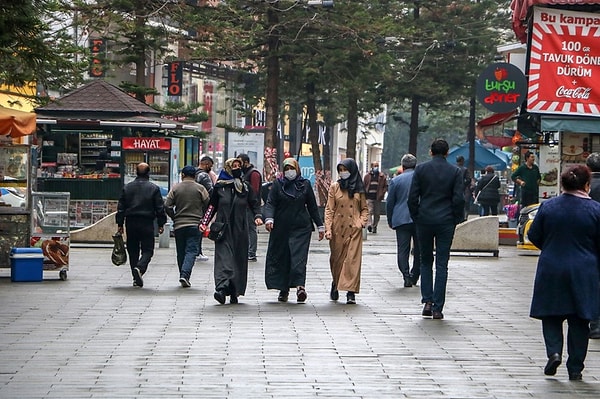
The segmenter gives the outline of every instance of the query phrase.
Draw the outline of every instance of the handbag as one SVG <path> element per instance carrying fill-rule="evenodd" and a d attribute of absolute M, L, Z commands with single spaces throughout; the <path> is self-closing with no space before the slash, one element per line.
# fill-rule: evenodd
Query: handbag
<path fill-rule="evenodd" d="M 112 236 L 114 243 L 111 257 L 112 263 L 116 266 L 124 265 L 127 261 L 127 254 L 123 237 L 121 233 L 117 233 Z"/>
<path fill-rule="evenodd" d="M 479 201 L 478 200 L 479 196 L 488 186 L 497 176 L 495 174 L 486 185 L 479 191 L 475 197 L 474 202 L 475 205 L 479 205 Z"/>
<path fill-rule="evenodd" d="M 223 239 L 227 224 L 222 222 L 214 222 L 210 225 L 209 229 L 208 238 L 213 241 L 217 242 L 222 240 Z"/>

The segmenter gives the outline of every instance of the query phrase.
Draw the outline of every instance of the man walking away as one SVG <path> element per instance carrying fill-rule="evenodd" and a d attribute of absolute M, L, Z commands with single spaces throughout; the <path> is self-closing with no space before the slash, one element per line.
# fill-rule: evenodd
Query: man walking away
<path fill-rule="evenodd" d="M 174 230 L 176 246 L 177 260 L 180 276 L 179 281 L 182 287 L 186 288 L 191 286 L 190 279 L 195 259 L 198 252 L 198 245 L 200 241 L 201 234 L 198 228 L 200 224 L 209 200 L 209 195 L 204 186 L 195 182 L 196 168 L 190 165 L 182 168 L 182 181 L 174 186 L 168 194 L 165 204 L 167 214 L 174 222 Z"/>
<path fill-rule="evenodd" d="M 250 157 L 246 154 L 243 153 L 238 155 L 238 159 L 242 162 L 242 170 L 244 174 L 244 180 L 249 183 L 250 187 L 259 198 L 260 198 L 262 183 L 262 176 L 258 170 L 250 163 Z M 255 224 L 255 214 L 249 207 L 247 210 L 247 216 L 249 227 L 249 238 L 248 257 L 248 261 L 253 262 L 257 261 L 256 253 L 257 249 L 257 228 Z"/>
<path fill-rule="evenodd" d="M 216 174 L 212 171 L 213 161 L 211 157 L 207 156 L 203 156 L 200 160 L 198 169 L 197 169 L 195 177 L 195 181 L 203 186 L 207 191 L 210 197 L 213 190 L 213 186 L 217 178 Z M 203 255 L 202 246 L 202 240 L 203 236 L 201 233 L 200 236 L 198 246 L 197 259 L 201 261 L 208 261 L 209 259 L 207 256 Z M 202 209 L 202 213 L 203 215 L 206 209 Z"/>
<path fill-rule="evenodd" d="M 459 168 L 447 162 L 446 158 L 449 150 L 448 143 L 442 139 L 435 139 L 431 145 L 430 152 L 432 159 L 427 162 L 417 165 L 414 172 L 408 202 L 411 217 L 416 224 L 421 256 L 421 289 L 423 308 L 422 316 L 431 316 L 435 319 L 443 319 L 443 309 L 445 302 L 448 264 L 455 228 L 464 219 L 464 187 L 462 173 Z M 433 278 L 434 246 L 435 244 L 435 285 Z"/>
<path fill-rule="evenodd" d="M 589 155 L 586 160 L 586 165 L 590 168 L 592 177 L 591 178 L 591 186 L 589 195 L 594 201 L 600 202 L 600 153 L 594 152 Z M 590 329 L 589 338 L 594 339 L 600 339 L 600 318 L 590 321 Z"/>
<path fill-rule="evenodd" d="M 143 287 L 143 276 L 146 272 L 154 251 L 155 240 L 154 229 L 154 221 L 157 220 L 159 234 L 163 233 L 166 220 L 163 200 L 159 187 L 149 181 L 150 167 L 147 163 L 139 163 L 136 168 L 137 178 L 125 186 L 119 199 L 116 220 L 118 227 L 118 232 L 122 234 L 124 223 L 126 228 L 126 243 L 133 279 L 133 286 Z"/>
<path fill-rule="evenodd" d="M 464 214 L 463 221 L 468 219 L 469 212 L 473 198 L 472 184 L 472 180 L 468 168 L 464 166 L 465 160 L 463 156 L 460 155 L 456 157 L 456 165 L 461 171 L 462 178 L 463 180 L 465 205 L 464 206 Z"/>
<path fill-rule="evenodd" d="M 387 188 L 387 180 L 384 174 L 379 171 L 379 162 L 371 162 L 371 171 L 364 176 L 364 185 L 367 191 L 366 195 L 369 215 L 367 228 L 369 232 L 376 234 L 377 232 L 377 228 L 380 218 L 380 210 L 381 202 L 384 198 Z"/>
<path fill-rule="evenodd" d="M 404 287 L 411 287 L 418 281 L 420 274 L 420 255 L 419 242 L 416 235 L 416 227 L 410 215 L 407 203 L 415 167 L 417 163 L 416 157 L 411 154 L 405 154 L 401 160 L 402 173 L 393 178 L 389 186 L 386 208 L 388 225 L 396 231 L 397 249 L 397 261 L 398 267 L 404 278 Z M 413 243 L 413 267 L 410 271 L 409 264 L 409 260 L 411 245 L 411 239 Z"/>

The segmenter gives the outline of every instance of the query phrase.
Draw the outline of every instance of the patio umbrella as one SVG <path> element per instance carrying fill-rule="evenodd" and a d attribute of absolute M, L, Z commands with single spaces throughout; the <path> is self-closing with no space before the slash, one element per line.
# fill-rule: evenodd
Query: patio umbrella
<path fill-rule="evenodd" d="M 19 111 L 4 107 L 0 105 L 0 135 L 8 135 L 14 138 L 30 135 L 36 130 L 36 115 L 35 113 Z"/>

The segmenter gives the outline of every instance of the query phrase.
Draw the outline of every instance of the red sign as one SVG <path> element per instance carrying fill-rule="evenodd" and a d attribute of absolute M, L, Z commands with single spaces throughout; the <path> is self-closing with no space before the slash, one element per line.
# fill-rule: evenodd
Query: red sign
<path fill-rule="evenodd" d="M 203 107 L 208 116 L 208 120 L 202 122 L 201 129 L 206 132 L 212 132 L 212 122 L 213 100 L 213 87 L 212 83 L 205 83 L 203 89 L 204 94 L 203 97 Z"/>
<path fill-rule="evenodd" d="M 168 66 L 168 96 L 182 96 L 183 82 L 182 84 L 183 76 L 183 62 L 172 62 L 167 64 Z"/>
<path fill-rule="evenodd" d="M 122 140 L 122 149 L 125 150 L 154 151 L 152 150 L 171 150 L 171 141 L 167 139 L 163 138 L 154 138 L 132 137 L 123 137 Z"/>
<path fill-rule="evenodd" d="M 588 115 L 598 116 L 600 112 L 600 15 L 594 14 L 536 7 L 534 10 L 531 51 L 529 65 L 528 110 L 534 112 L 557 114 Z"/>
<path fill-rule="evenodd" d="M 99 38 L 94 39 L 89 39 L 89 46 L 91 55 L 89 71 L 88 71 L 91 77 L 104 77 L 104 71 L 103 59 L 105 55 L 106 45 L 105 39 Z"/>

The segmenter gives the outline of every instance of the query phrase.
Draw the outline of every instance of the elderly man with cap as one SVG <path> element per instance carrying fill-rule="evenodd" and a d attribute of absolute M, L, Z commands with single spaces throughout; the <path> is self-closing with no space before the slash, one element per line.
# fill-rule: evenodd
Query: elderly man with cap
<path fill-rule="evenodd" d="M 198 246 L 201 233 L 198 228 L 209 200 L 209 194 L 205 187 L 195 181 L 196 168 L 188 165 L 183 168 L 181 172 L 182 176 L 182 181 L 174 186 L 168 194 L 165 204 L 167 214 L 174 222 L 174 230 L 176 246 L 177 260 L 180 276 L 179 281 L 182 287 L 186 288 L 191 286 L 190 279 L 195 259 L 198 252 Z"/>

